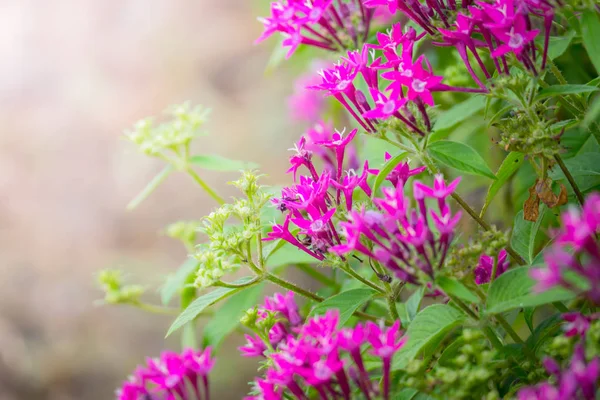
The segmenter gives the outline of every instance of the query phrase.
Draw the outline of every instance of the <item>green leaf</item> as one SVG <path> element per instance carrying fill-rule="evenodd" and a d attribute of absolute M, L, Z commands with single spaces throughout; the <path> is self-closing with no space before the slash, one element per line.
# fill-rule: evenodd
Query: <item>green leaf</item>
<path fill-rule="evenodd" d="M 584 193 L 592 189 L 600 183 L 600 165 L 597 152 L 589 151 L 593 149 L 597 142 L 594 136 L 591 136 L 576 156 L 564 161 L 567 168 L 573 177 L 578 186 Z M 560 168 L 554 167 L 549 176 L 554 180 L 563 180 L 568 191 L 572 194 L 572 189 Z"/>
<path fill-rule="evenodd" d="M 194 257 L 189 257 L 178 269 L 174 274 L 170 275 L 165 283 L 162 287 L 160 291 L 161 300 L 163 305 L 167 305 L 180 288 L 184 285 L 186 280 L 189 275 L 195 271 L 198 265 L 198 261 Z"/>
<path fill-rule="evenodd" d="M 418 313 L 420 309 L 421 304 L 424 294 L 424 287 L 421 286 L 410 296 L 406 302 L 406 311 L 409 321 L 412 321 Z"/>
<path fill-rule="evenodd" d="M 566 85 L 558 85 L 550 86 L 541 90 L 540 91 L 535 98 L 534 101 L 539 101 L 550 97 L 562 95 L 588 93 L 600 90 L 598 88 L 593 86 L 572 84 L 568 84 Z"/>
<path fill-rule="evenodd" d="M 248 169 L 254 169 L 258 167 L 256 163 L 233 160 L 217 155 L 212 154 L 210 155 L 198 155 L 190 157 L 190 163 L 201 168 L 214 171 L 236 171 Z"/>
<path fill-rule="evenodd" d="M 420 353 L 429 354 L 434 350 L 449 332 L 449 331 L 463 322 L 465 318 L 464 314 L 458 310 L 448 305 L 442 304 L 436 304 L 428 307 L 421 311 L 415 318 L 409 326 L 406 332 L 407 341 L 395 356 L 393 361 L 394 369 L 398 369 L 402 368 L 411 360 Z"/>
<path fill-rule="evenodd" d="M 440 276 L 440 277 L 436 279 L 436 282 L 443 291 L 447 294 L 455 296 L 463 300 L 465 300 L 471 303 L 479 303 L 479 298 L 460 282 L 450 278 L 444 276 Z"/>
<path fill-rule="evenodd" d="M 600 97 L 597 97 L 592 103 L 589 107 L 584 119 L 583 123 L 584 127 L 589 127 L 592 123 L 600 121 Z"/>
<path fill-rule="evenodd" d="M 534 307 L 539 305 L 551 303 L 557 301 L 569 300 L 575 297 L 575 294 L 562 288 L 556 288 L 540 293 L 532 292 L 535 282 L 529 275 L 531 268 L 527 267 L 520 267 L 508 271 L 497 278 L 489 288 L 486 306 L 486 313 L 491 314 L 496 314 L 518 308 Z"/>
<path fill-rule="evenodd" d="M 438 131 L 450 128 L 470 117 L 483 109 L 486 103 L 481 96 L 476 95 L 463 102 L 458 104 L 441 114 L 437 119 L 433 127 L 432 131 Z"/>
<path fill-rule="evenodd" d="M 576 36 L 576 32 L 573 30 L 569 30 L 565 35 L 557 37 L 549 37 L 548 54 L 548 59 L 554 59 L 561 56 L 565 52 L 573 38 Z"/>
<path fill-rule="evenodd" d="M 224 339 L 237 327 L 240 319 L 247 310 L 255 305 L 264 288 L 264 284 L 261 283 L 244 289 L 234 294 L 224 302 L 223 306 L 219 308 L 217 314 L 204 326 L 204 347 L 209 345 L 217 348 Z"/>
<path fill-rule="evenodd" d="M 491 178 L 492 179 L 497 179 L 481 156 L 472 148 L 465 144 L 457 142 L 442 140 L 428 145 L 428 151 L 433 158 L 446 165 L 461 171 Z"/>
<path fill-rule="evenodd" d="M 533 259 L 532 255 L 531 243 L 534 242 L 537 231 L 539 228 L 539 222 L 543 217 L 540 211 L 540 215 L 536 223 L 524 220 L 523 209 L 515 215 L 511 239 L 511 247 L 530 265 Z"/>
<path fill-rule="evenodd" d="M 586 48 L 588 55 L 598 74 L 600 74 L 600 21 L 595 10 L 591 9 L 583 11 L 581 20 L 582 36 L 584 47 Z"/>
<path fill-rule="evenodd" d="M 544 347 L 544 344 L 557 335 L 564 321 L 560 314 L 553 314 L 538 325 L 526 341 L 526 346 L 534 350 L 537 356 L 540 349 Z"/>
<path fill-rule="evenodd" d="M 519 168 L 524 161 L 525 155 L 518 152 L 510 152 L 500 166 L 496 174 L 496 180 L 490 185 L 486 197 L 480 216 L 483 217 L 487 209 L 498 192 L 506 183 L 510 178 Z"/>
<path fill-rule="evenodd" d="M 415 389 L 410 388 L 407 388 L 403 389 L 392 397 L 392 400 L 413 400 L 414 398 L 418 393 L 419 392 Z"/>
<path fill-rule="evenodd" d="M 133 210 L 138 206 L 159 186 L 167 177 L 174 169 L 172 165 L 168 165 L 151 180 L 146 186 L 127 206 L 127 210 Z"/>
<path fill-rule="evenodd" d="M 531 332 L 535 331 L 534 330 L 534 322 L 533 320 L 535 312 L 537 308 L 538 307 L 528 307 L 523 310 L 524 319 L 527 325 Z"/>
<path fill-rule="evenodd" d="M 169 329 L 165 337 L 167 337 L 187 323 L 193 320 L 206 308 L 228 297 L 243 289 L 241 288 L 226 288 L 220 287 L 204 295 L 197 298 L 178 316 Z M 233 282 L 237 285 L 244 284 L 249 282 L 255 277 L 245 277 Z"/>
<path fill-rule="evenodd" d="M 384 182 L 387 177 L 395 167 L 399 165 L 410 153 L 405 152 L 401 152 L 386 162 L 384 166 L 380 171 L 375 180 L 372 191 L 374 197 L 376 193 L 377 193 L 379 189 Z"/>
<path fill-rule="evenodd" d="M 359 289 L 352 289 L 338 294 L 328 298 L 314 307 L 311 311 L 309 316 L 322 315 L 329 309 L 338 309 L 340 314 L 339 321 L 339 325 L 343 326 L 357 309 L 366 302 L 371 299 L 376 292 L 371 289 L 361 288 Z"/>

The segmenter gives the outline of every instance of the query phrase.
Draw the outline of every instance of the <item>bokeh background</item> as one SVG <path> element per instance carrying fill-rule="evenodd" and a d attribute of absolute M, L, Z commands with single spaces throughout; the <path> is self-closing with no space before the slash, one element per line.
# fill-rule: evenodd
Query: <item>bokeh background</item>
<path fill-rule="evenodd" d="M 253 40 L 263 31 L 255 16 L 267 6 L 266 1 L 236 0 L 94 0 L 20 1 L 0 0 L 0 225 L 0 400 L 32 400 L 111 399 L 117 386 L 145 356 L 158 354 L 162 348 L 177 348 L 179 343 L 162 340 L 171 319 L 123 307 L 99 307 L 93 303 L 103 296 L 93 279 L 99 269 L 115 267 L 127 270 L 132 281 L 152 285 L 179 266 L 187 254 L 181 245 L 162 234 L 164 227 L 175 220 L 199 218 L 214 205 L 187 176 L 174 175 L 134 212 L 126 212 L 125 206 L 162 167 L 161 163 L 144 157 L 122 138 L 122 131 L 143 117 L 160 114 L 166 106 L 187 100 L 212 107 L 208 138 L 202 138 L 201 150 L 259 163 L 273 184 L 284 180 L 287 151 L 302 129 L 288 122 L 284 98 L 292 92 L 291 73 L 283 68 L 264 75 L 273 43 L 253 47 Z M 240 399 L 256 367 L 236 357 L 234 367 L 220 364 L 213 380 L 216 399 Z M 236 175 L 212 173 L 205 178 L 227 197 L 235 190 L 222 184 Z M 233 337 L 226 347 L 233 349 L 240 340 Z"/>

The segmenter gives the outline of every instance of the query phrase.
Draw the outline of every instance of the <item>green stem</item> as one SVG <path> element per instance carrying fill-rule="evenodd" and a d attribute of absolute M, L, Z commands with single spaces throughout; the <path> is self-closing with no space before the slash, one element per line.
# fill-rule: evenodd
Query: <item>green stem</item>
<path fill-rule="evenodd" d="M 265 278 L 271 282 L 281 287 L 291 291 L 309 299 L 313 300 L 320 303 L 326 299 L 318 295 L 296 285 L 290 282 L 280 278 L 270 273 L 266 273 Z M 358 311 L 356 311 L 352 314 L 358 317 L 372 321 L 378 321 L 382 318 L 373 315 Z M 389 320 L 385 320 L 386 324 L 390 325 L 393 323 Z"/>
<path fill-rule="evenodd" d="M 220 281 L 216 282 L 215 285 L 216 286 L 235 289 L 239 288 L 243 288 L 251 286 L 263 280 L 264 279 L 260 276 L 256 276 L 255 278 L 248 282 L 241 284 L 236 284 Z"/>
<path fill-rule="evenodd" d="M 572 187 L 579 202 L 582 207 L 584 203 L 584 198 L 582 193 L 576 183 L 573 177 L 567 168 L 562 159 L 557 153 L 554 157 L 557 163 Z"/>
<path fill-rule="evenodd" d="M 297 268 L 316 280 L 325 285 L 333 288 L 337 290 L 341 287 L 336 281 L 306 264 L 297 264 Z"/>
<path fill-rule="evenodd" d="M 562 313 L 566 313 L 569 312 L 569 308 L 568 308 L 561 302 L 553 302 L 552 304 L 556 309 Z"/>
<path fill-rule="evenodd" d="M 201 179 L 198 175 L 192 168 L 188 166 L 185 170 L 203 189 L 209 195 L 220 205 L 226 204 L 225 203 L 224 199 L 217 194 L 205 181 Z"/>
<path fill-rule="evenodd" d="M 396 303 L 394 299 L 391 294 L 387 296 L 387 301 L 390 313 L 390 316 L 394 322 L 400 320 L 400 318 L 397 310 Z"/>
<path fill-rule="evenodd" d="M 488 339 L 492 345 L 492 346 L 498 350 L 502 350 L 503 346 L 503 345 L 494 332 L 491 328 L 491 327 L 486 325 L 483 329 L 483 332 Z"/>
<path fill-rule="evenodd" d="M 501 314 L 497 314 L 495 317 L 502 327 L 509 335 L 515 343 L 521 344 L 524 352 L 527 357 L 535 364 L 540 363 L 536 356 L 531 350 L 519 336 L 508 322 Z"/>
<path fill-rule="evenodd" d="M 362 276 L 352 269 L 352 267 L 347 264 L 346 263 L 346 267 L 340 267 L 340 269 L 350 276 L 358 280 L 368 286 L 374 289 L 380 293 L 385 295 L 386 291 L 385 290 Z"/>
<path fill-rule="evenodd" d="M 456 304 L 468 315 L 473 319 L 478 322 L 480 319 L 464 302 L 457 297 L 448 293 L 445 294 Z"/>

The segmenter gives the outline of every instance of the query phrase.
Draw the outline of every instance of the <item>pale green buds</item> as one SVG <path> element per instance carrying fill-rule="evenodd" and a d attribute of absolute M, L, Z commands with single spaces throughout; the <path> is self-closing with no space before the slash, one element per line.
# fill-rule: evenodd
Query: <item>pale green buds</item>
<path fill-rule="evenodd" d="M 98 275 L 98 281 L 105 292 L 104 302 L 108 304 L 131 304 L 139 302 L 139 299 L 144 292 L 144 288 L 139 285 L 123 285 L 123 275 L 122 271 L 116 270 L 102 270 Z"/>
<path fill-rule="evenodd" d="M 196 240 L 197 232 L 200 226 L 200 223 L 196 221 L 179 221 L 169 225 L 166 230 L 166 234 L 171 238 L 179 240 L 187 245 L 192 245 Z"/>
<path fill-rule="evenodd" d="M 192 139 L 201 134 L 201 128 L 205 122 L 208 112 L 200 106 L 192 108 L 188 102 L 183 104 L 171 107 L 164 112 L 172 118 L 167 121 L 156 126 L 152 118 L 148 118 L 141 120 L 134 125 L 133 129 L 125 133 L 126 137 L 132 142 L 137 145 L 142 153 L 152 156 L 161 156 L 161 153 L 166 150 L 171 150 L 177 153 L 185 153 Z"/>

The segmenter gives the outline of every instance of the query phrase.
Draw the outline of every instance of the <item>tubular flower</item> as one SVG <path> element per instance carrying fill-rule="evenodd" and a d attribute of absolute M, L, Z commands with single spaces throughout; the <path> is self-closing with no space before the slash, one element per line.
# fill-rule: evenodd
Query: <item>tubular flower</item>
<path fill-rule="evenodd" d="M 258 19 L 264 26 L 264 32 L 255 42 L 260 42 L 278 32 L 284 37 L 283 46 L 289 48 L 287 59 L 291 56 L 301 44 L 320 48 L 331 51 L 353 47 L 358 47 L 359 43 L 366 40 L 374 12 L 364 7 L 360 1 L 345 2 L 329 0 L 283 0 L 271 3 L 271 16 Z"/>
<path fill-rule="evenodd" d="M 181 353 L 163 352 L 158 359 L 148 359 L 147 364 L 136 369 L 133 374 L 116 393 L 116 399 L 121 400 L 164 399 L 181 399 L 188 400 L 204 398 L 209 399 L 209 390 L 208 373 L 212 370 L 215 361 L 211 356 L 211 347 L 201 350 L 187 349 Z"/>
<path fill-rule="evenodd" d="M 404 32 L 400 24 L 394 24 L 387 34 L 377 33 L 377 44 L 365 44 L 360 51 L 352 51 L 331 67 L 320 72 L 321 82 L 307 87 L 310 89 L 323 91 L 340 102 L 364 130 L 372 133 L 376 131 L 376 126 L 379 122 L 393 117 L 399 120 L 411 130 L 421 135 L 425 134 L 423 129 L 429 131 L 431 126 L 426 106 L 434 106 L 432 93 L 439 91 L 483 92 L 488 89 L 458 88 L 442 84 L 443 77 L 435 75 L 428 60 L 424 55 L 414 60 L 414 44 L 423 37 L 423 34 L 418 36 L 413 28 L 409 28 Z M 412 112 L 406 107 L 410 103 L 415 104 L 423 121 L 423 127 L 420 126 Z M 359 76 L 366 82 L 369 92 L 366 94 L 354 85 Z M 375 58 L 376 50 L 382 51 L 382 56 Z M 380 78 L 389 81 L 386 86 Z M 371 98 L 370 102 L 367 95 Z"/>
<path fill-rule="evenodd" d="M 502 274 L 508 269 L 509 263 L 507 259 L 507 255 L 506 250 L 501 250 L 497 257 L 497 258 L 492 257 L 484 254 L 480 257 L 478 266 L 474 270 L 476 284 L 479 285 L 490 282 L 494 268 L 494 263 L 496 263 L 496 268 L 494 278 L 495 279 Z"/>
<path fill-rule="evenodd" d="M 389 399 L 390 366 L 393 355 L 405 344 L 405 338 L 401 336 L 399 320 L 390 329 L 371 323 L 365 327 L 360 324 L 353 328 L 338 328 L 339 318 L 339 310 L 330 310 L 324 315 L 313 317 L 289 333 L 285 340 L 268 356 L 272 363 L 263 377 L 255 379 L 254 396 L 247 399 L 280 399 L 286 394 L 298 399 L 308 399 L 305 388 L 311 388 L 323 398 L 334 399 L 350 399 L 355 390 L 354 385 L 367 399 L 380 393 L 376 380 L 370 377 L 364 365 L 362 353 L 370 348 L 374 354 L 384 360 L 384 372 L 383 397 Z"/>
<path fill-rule="evenodd" d="M 273 199 L 272 203 L 282 212 L 287 214 L 283 225 L 273 224 L 273 229 L 264 240 L 272 240 L 283 239 L 318 260 L 323 260 L 331 247 L 341 244 L 341 240 L 334 223 L 336 211 L 344 207 L 348 210 L 352 209 L 354 191 L 360 189 L 370 197 L 372 191 L 367 181 L 368 174 L 378 174 L 378 170 L 369 168 L 368 162 L 364 163 L 361 174 L 354 167 L 358 162 L 355 149 L 351 143 L 357 132 L 356 128 L 346 135 L 342 132 L 334 131 L 324 123 L 319 123 L 298 142 L 293 150 L 295 154 L 290 159 L 291 166 L 288 172 L 292 172 L 297 183 L 282 190 L 281 197 Z M 318 154 L 325 162 L 325 170 L 319 175 L 312 160 L 313 154 Z M 307 169 L 311 176 L 297 176 L 297 171 L 303 167 Z M 300 230 L 295 237 L 290 231 L 290 221 Z M 329 194 L 330 189 L 336 194 Z M 346 166 L 350 167 L 343 173 Z"/>
<path fill-rule="evenodd" d="M 418 205 L 417 209 L 411 208 L 403 192 L 404 181 L 399 179 L 395 188 L 383 188 L 384 198 L 373 199 L 378 211 L 370 210 L 352 211 L 348 217 L 348 221 L 340 224 L 347 242 L 331 248 L 330 251 L 342 255 L 357 251 L 379 262 L 395 274 L 398 279 L 412 283 L 418 283 L 418 269 L 433 279 L 435 269 L 443 265 L 453 236 L 453 231 L 461 216 L 460 212 L 452 215 L 449 207 L 446 203 L 446 197 L 450 195 L 458 183 L 459 179 L 446 186 L 441 176 L 436 176 L 434 187 L 430 188 L 417 180 L 414 184 L 413 193 Z M 438 200 L 438 210 L 430 209 L 425 205 L 425 198 L 434 198 Z M 436 228 L 438 233 L 434 233 L 431 220 Z"/>
<path fill-rule="evenodd" d="M 558 233 L 551 248 L 545 252 L 544 257 L 546 264 L 545 268 L 533 269 L 530 274 L 537 281 L 536 290 L 541 292 L 557 286 L 561 286 L 585 296 L 594 304 L 600 305 L 600 247 L 595 239 L 596 233 L 600 231 L 600 194 L 594 193 L 587 198 L 581 211 L 572 208 L 561 215 L 563 227 Z"/>

